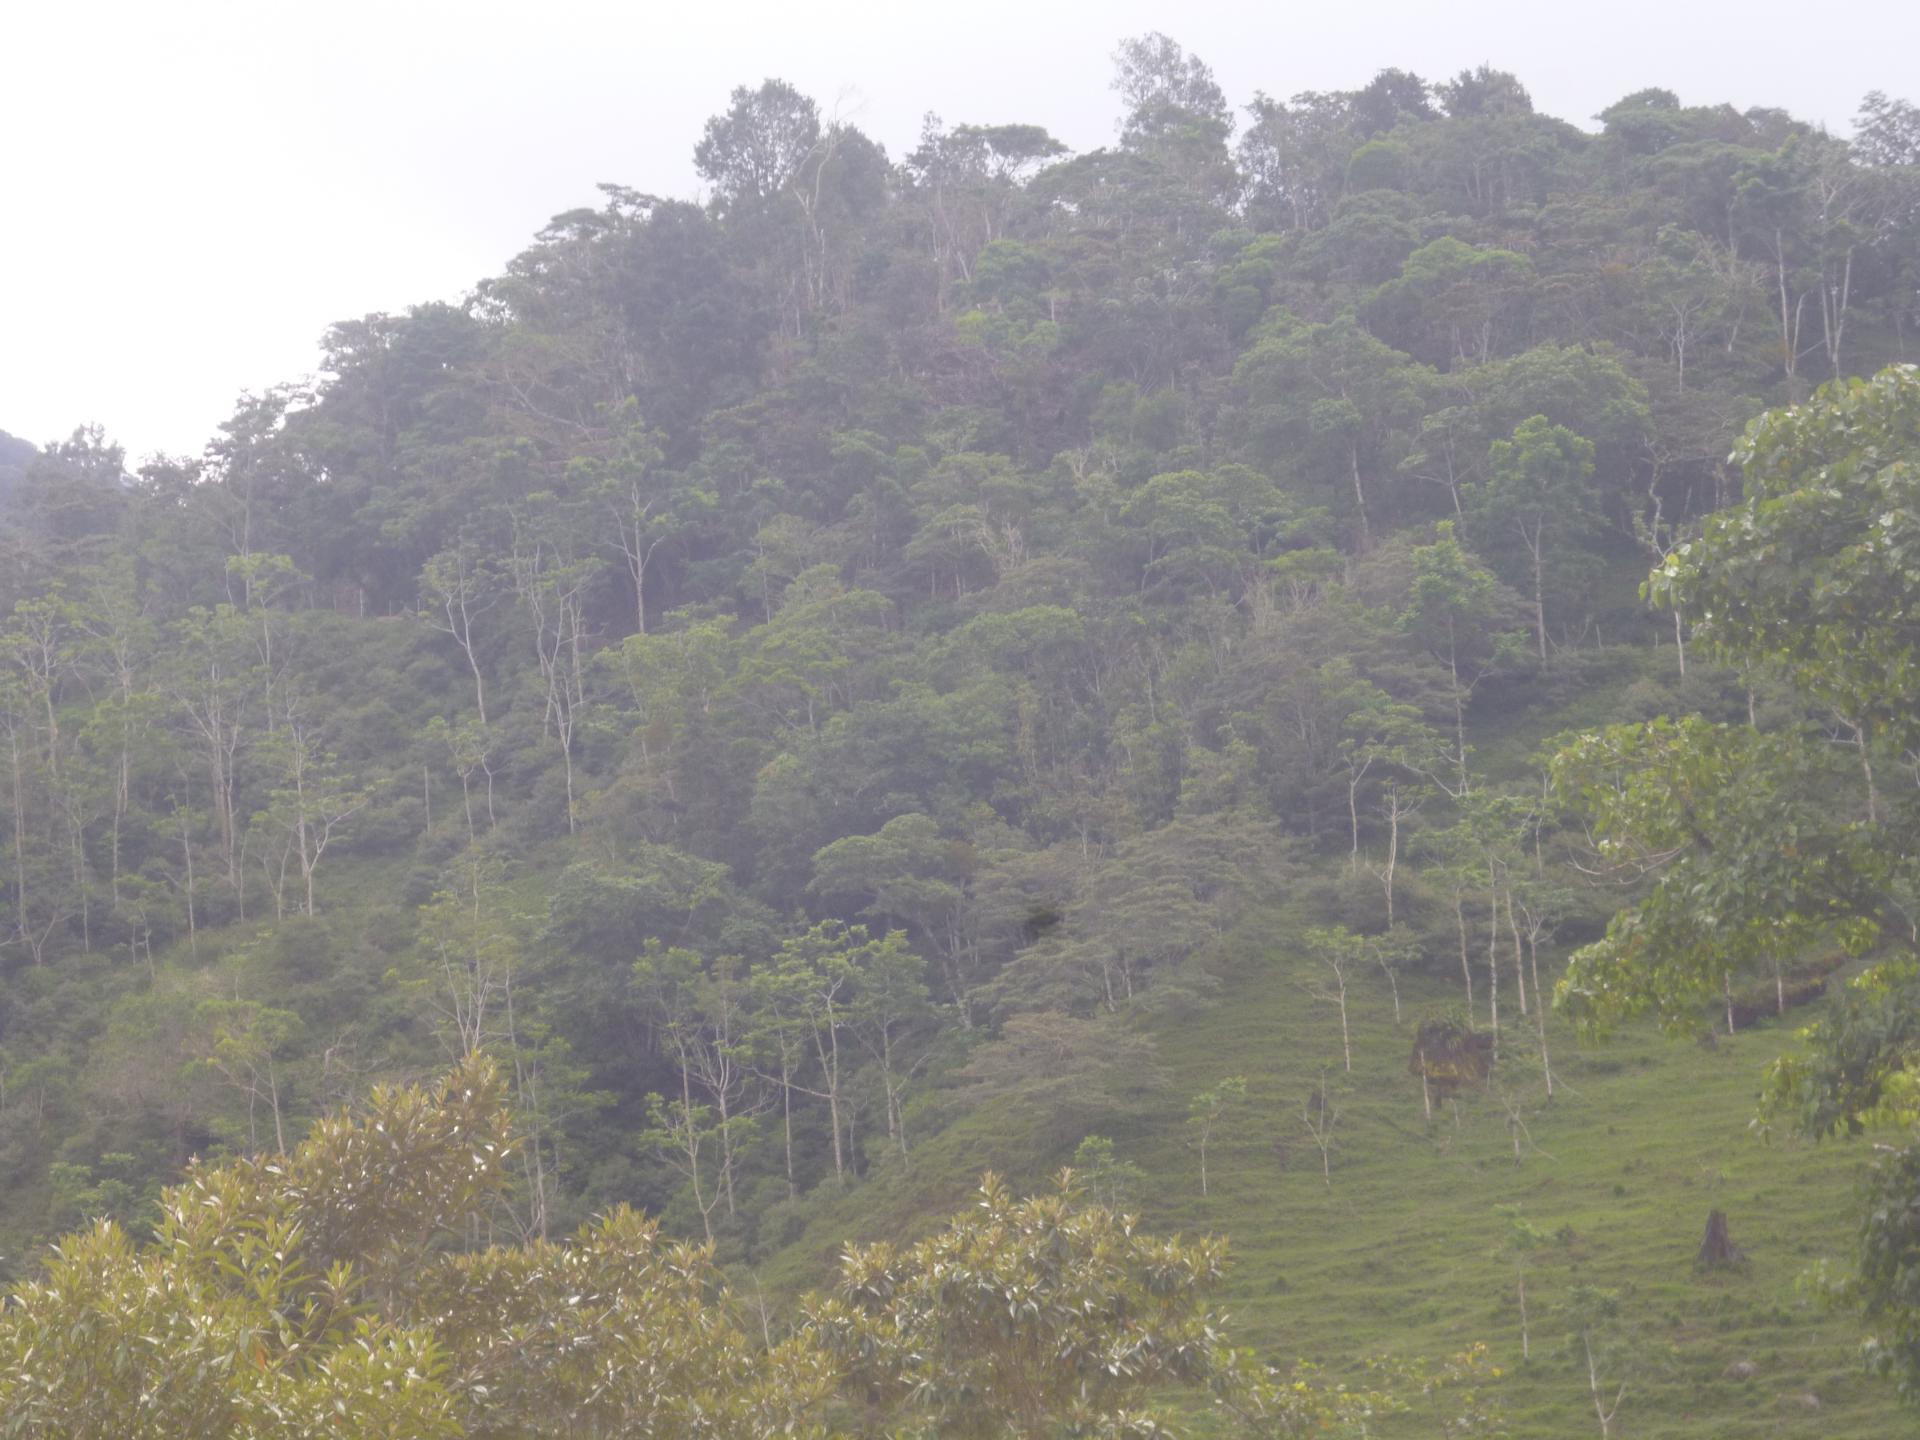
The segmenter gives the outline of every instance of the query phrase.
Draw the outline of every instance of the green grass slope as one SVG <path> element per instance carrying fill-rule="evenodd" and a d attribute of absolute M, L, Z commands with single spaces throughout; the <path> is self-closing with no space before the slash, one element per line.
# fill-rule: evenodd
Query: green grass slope
<path fill-rule="evenodd" d="M 1458 987 L 1403 981 L 1403 1022 L 1396 1024 L 1384 979 L 1366 976 L 1353 993 L 1354 1072 L 1342 1072 L 1336 1013 L 1307 993 L 1307 968 L 1286 946 L 1284 920 L 1273 916 L 1267 936 L 1234 947 L 1214 1005 L 1155 1026 L 1169 1085 L 1147 1104 L 1081 1124 L 1000 1104 L 964 1117 L 921 1150 L 909 1175 L 892 1166 L 815 1214 L 804 1235 L 757 1278 L 780 1290 L 820 1280 L 841 1235 L 908 1236 L 963 1202 L 977 1172 L 990 1166 L 1037 1185 L 1088 1129 L 1113 1137 L 1119 1156 L 1146 1172 L 1136 1201 L 1151 1227 L 1227 1234 L 1236 1257 L 1226 1305 L 1235 1335 L 1276 1361 L 1305 1356 L 1362 1382 L 1362 1356 L 1442 1357 L 1484 1340 L 1504 1373 L 1497 1390 L 1515 1437 L 1598 1435 L 1582 1369 L 1576 1369 L 1555 1311 L 1575 1283 L 1620 1290 L 1632 1362 L 1615 1436 L 1731 1440 L 1763 1436 L 1880 1437 L 1912 1431 L 1889 1388 L 1861 1373 L 1856 1318 L 1827 1312 L 1799 1283 L 1823 1257 L 1844 1258 L 1860 1151 L 1757 1138 L 1750 1128 L 1761 1066 L 1791 1040 L 1788 1028 L 1765 1026 L 1709 1049 L 1641 1031 L 1583 1049 L 1564 1026 L 1552 1031 L 1558 1089 L 1547 1102 L 1530 1030 L 1511 1029 L 1495 1084 L 1423 1118 L 1418 1082 L 1406 1070 L 1416 1020 L 1458 1008 Z M 1235 1073 L 1249 1078 L 1249 1102 L 1209 1149 L 1210 1195 L 1203 1199 L 1185 1118 L 1187 1097 Z M 1535 1252 L 1528 1278 L 1533 1358 L 1522 1364 L 1514 1273 L 1499 1205 L 1519 1205 L 1538 1228 L 1572 1234 Z M 1737 1271 L 1697 1275 L 1692 1263 L 1710 1208 L 1723 1208 L 1750 1263 Z M 1300 1112 L 1324 1071 L 1338 1105 L 1329 1184 Z M 1515 1161 L 1513 1106 L 1524 1128 Z M 1728 1374 L 1744 1361 L 1755 1367 L 1750 1379 Z M 1382 1433 L 1434 1434 L 1429 1425 Z"/>

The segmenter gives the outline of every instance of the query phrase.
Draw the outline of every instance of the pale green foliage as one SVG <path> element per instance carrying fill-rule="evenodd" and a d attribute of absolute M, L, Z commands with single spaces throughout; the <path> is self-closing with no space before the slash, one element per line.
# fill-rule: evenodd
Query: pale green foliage
<path fill-rule="evenodd" d="M 513 1140 L 494 1065 L 475 1054 L 433 1089 L 376 1090 L 364 1116 L 328 1116 L 292 1154 L 196 1169 L 165 1197 L 156 1237 L 143 1246 L 108 1220 L 66 1239 L 39 1280 L 18 1287 L 0 1317 L 0 1434 L 30 1440 L 289 1440 L 346 1434 L 371 1440 L 605 1440 L 642 1435 L 717 1440 L 826 1436 L 836 1393 L 871 1406 L 893 1435 L 1163 1434 L 1149 1400 L 1160 1386 L 1213 1384 L 1234 1402 L 1288 1414 L 1321 1413 L 1226 1350 L 1205 1301 L 1223 1277 L 1224 1242 L 1149 1238 L 1124 1217 L 1068 1190 L 1020 1202 L 989 1176 L 980 1204 L 916 1247 L 849 1250 L 836 1297 L 808 1303 L 805 1324 L 782 1340 L 751 1341 L 707 1248 L 663 1239 L 656 1221 L 619 1206 L 567 1240 L 464 1250 L 506 1190 Z"/>
<path fill-rule="evenodd" d="M 906 1423 L 897 1434 L 933 1437 L 1036 1437 L 1061 1433 L 1142 1437 L 1160 1433 L 1146 1402 L 1157 1385 L 1204 1385 L 1223 1362 L 1223 1342 L 1205 1300 L 1223 1278 L 1226 1253 L 1223 1241 L 1150 1238 L 1108 1209 L 1077 1206 L 1067 1191 L 1017 1201 L 998 1179 L 987 1177 L 977 1206 L 925 1241 L 902 1249 L 883 1244 L 848 1250 L 834 1295 L 811 1306 L 810 1317 L 828 1348 L 843 1359 L 855 1393 L 871 1394 Z"/>
<path fill-rule="evenodd" d="M 365 1116 L 328 1116 L 291 1155 L 196 1169 L 165 1197 L 157 1235 L 144 1247 L 108 1221 L 66 1239 L 39 1280 L 19 1287 L 0 1319 L 0 1434 L 90 1440 L 276 1440 L 343 1433 L 372 1440 L 656 1434 L 712 1438 L 813 1434 L 833 1373 L 804 1335 L 765 1351 L 747 1341 L 705 1249 L 662 1241 L 655 1223 L 623 1208 L 584 1227 L 573 1240 L 441 1255 L 440 1246 L 484 1219 L 508 1182 L 509 1122 L 492 1062 L 471 1057 L 435 1089 L 376 1090 Z"/>
<path fill-rule="evenodd" d="M 656 1221 L 623 1207 L 583 1227 L 569 1242 L 491 1248 L 432 1267 L 416 1303 L 429 1315 L 454 1362 L 450 1383 L 469 1399 L 466 1433 L 475 1440 L 516 1440 L 522 1436 L 607 1437 L 621 1436 L 748 1437 L 824 1434 L 817 1417 L 834 1377 L 825 1357 L 804 1333 L 766 1351 L 747 1341 L 707 1248 L 663 1240 Z"/>
<path fill-rule="evenodd" d="M 458 1435 L 458 1397 L 449 1385 L 445 1350 L 404 1298 L 434 1238 L 475 1218 L 503 1187 L 511 1143 L 491 1064 L 478 1059 L 457 1070 L 433 1093 L 412 1089 L 376 1091 L 366 1118 L 324 1118 L 293 1154 L 195 1169 L 165 1197 L 154 1241 L 140 1248 L 111 1221 L 67 1238 L 40 1279 L 18 1287 L 0 1321 L 0 1433 L 30 1437 L 244 1437 L 249 1440 L 337 1433 L 342 1420 L 358 1435 L 398 1440 Z"/>
<path fill-rule="evenodd" d="M 1223 1280 L 1227 1247 L 1218 1239 L 1155 1238 L 1138 1231 L 1134 1220 L 1107 1205 L 1083 1203 L 1077 1174 L 1065 1172 L 1055 1193 L 1016 1200 L 996 1176 L 985 1176 L 977 1204 L 916 1245 L 849 1248 L 832 1295 L 809 1302 L 808 1319 L 821 1343 L 843 1365 L 842 1388 L 866 1403 L 876 1431 L 901 1440 L 1033 1440 L 1066 1435 L 1138 1440 L 1188 1433 L 1156 1396 L 1168 1388 L 1205 1392 L 1227 1433 L 1252 1437 L 1363 1436 L 1373 1415 L 1401 1408 L 1387 1393 L 1328 1383 L 1308 1364 L 1284 1375 L 1227 1345 L 1207 1301 Z M 1415 1379 L 1453 1385 L 1486 1373 L 1477 1353 Z M 1111 1156 L 1111 1144 L 1090 1136 L 1082 1153 Z"/>

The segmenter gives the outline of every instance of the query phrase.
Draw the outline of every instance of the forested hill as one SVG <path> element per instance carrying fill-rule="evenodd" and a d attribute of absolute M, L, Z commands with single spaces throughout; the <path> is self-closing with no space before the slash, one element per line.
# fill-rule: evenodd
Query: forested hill
<path fill-rule="evenodd" d="M 1789 116 L 1635 90 L 1586 128 L 1536 112 L 1520 79 L 1484 68 L 1436 84 L 1390 69 L 1353 91 L 1228 100 L 1201 61 L 1154 35 L 1119 50 L 1116 143 L 1075 155 L 1034 125 L 938 119 L 898 157 L 777 79 L 740 89 L 696 137 L 700 202 L 605 185 L 462 301 L 338 323 L 319 378 L 244 399 L 201 456 L 127 465 L 100 431 L 81 431 L 0 477 L 0 1267 L 22 1274 L 31 1242 L 108 1212 L 137 1227 L 188 1157 L 283 1148 L 325 1107 L 481 1048 L 502 1059 L 525 1133 L 513 1214 L 541 1234 L 630 1201 L 741 1265 L 777 1255 L 823 1211 L 993 1105 L 1014 1150 L 965 1158 L 1035 1172 L 1149 1103 L 1160 1026 L 1206 1026 L 1230 949 L 1285 938 L 1338 978 L 1297 999 L 1337 1071 L 1348 987 L 1407 983 L 1434 1012 L 1505 1030 L 1502 1066 L 1535 1084 L 1561 945 L 1595 937 L 1622 892 L 1588 884 L 1582 827 L 1545 802 L 1535 747 L 1563 726 L 1697 708 L 1725 718 L 1784 713 L 1774 682 L 1696 657 L 1681 618 L 1640 598 L 1644 575 L 1743 490 L 1729 450 L 1757 413 L 1914 355 L 1920 324 L 1920 112 L 1873 94 L 1850 140 Z"/>
<path fill-rule="evenodd" d="M 38 453 L 36 446 L 0 430 L 0 497 L 6 497 L 19 485 L 24 476 L 25 469 Z"/>

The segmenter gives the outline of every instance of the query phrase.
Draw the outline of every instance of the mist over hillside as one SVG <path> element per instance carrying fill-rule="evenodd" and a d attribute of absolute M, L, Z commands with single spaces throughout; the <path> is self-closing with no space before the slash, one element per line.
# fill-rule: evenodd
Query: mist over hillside
<path fill-rule="evenodd" d="M 4 504 L 23 479 L 26 468 L 38 453 L 36 446 L 0 430 L 0 504 Z"/>

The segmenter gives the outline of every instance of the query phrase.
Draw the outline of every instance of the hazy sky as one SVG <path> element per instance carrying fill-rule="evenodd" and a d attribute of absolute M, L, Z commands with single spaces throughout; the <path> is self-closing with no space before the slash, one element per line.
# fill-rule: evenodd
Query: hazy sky
<path fill-rule="evenodd" d="M 952 122 L 1037 121 L 1078 150 L 1108 142 L 1116 119 L 1108 59 L 1118 37 L 1161 28 L 1211 64 L 1230 99 L 1359 85 L 1385 64 L 1439 78 L 1482 60 L 1518 73 L 1542 110 L 1580 123 L 1628 91 L 1661 84 L 1691 103 L 1776 104 L 1842 132 L 1867 89 L 1920 98 L 1920 5 L 1877 5 L 1861 28 L 1841 27 L 1810 0 L 1428 0 L 1267 1 L 890 3 L 629 0 L 626 4 L 326 0 L 102 4 L 79 0 L 0 0 L 0 427 L 41 443 L 97 420 L 137 458 L 151 451 L 197 452 L 240 393 L 310 372 L 329 321 L 461 293 L 512 256 L 553 213 L 595 200 L 598 180 L 676 196 L 694 194 L 691 146 L 733 86 L 780 74 L 902 154 L 930 109 Z"/>

